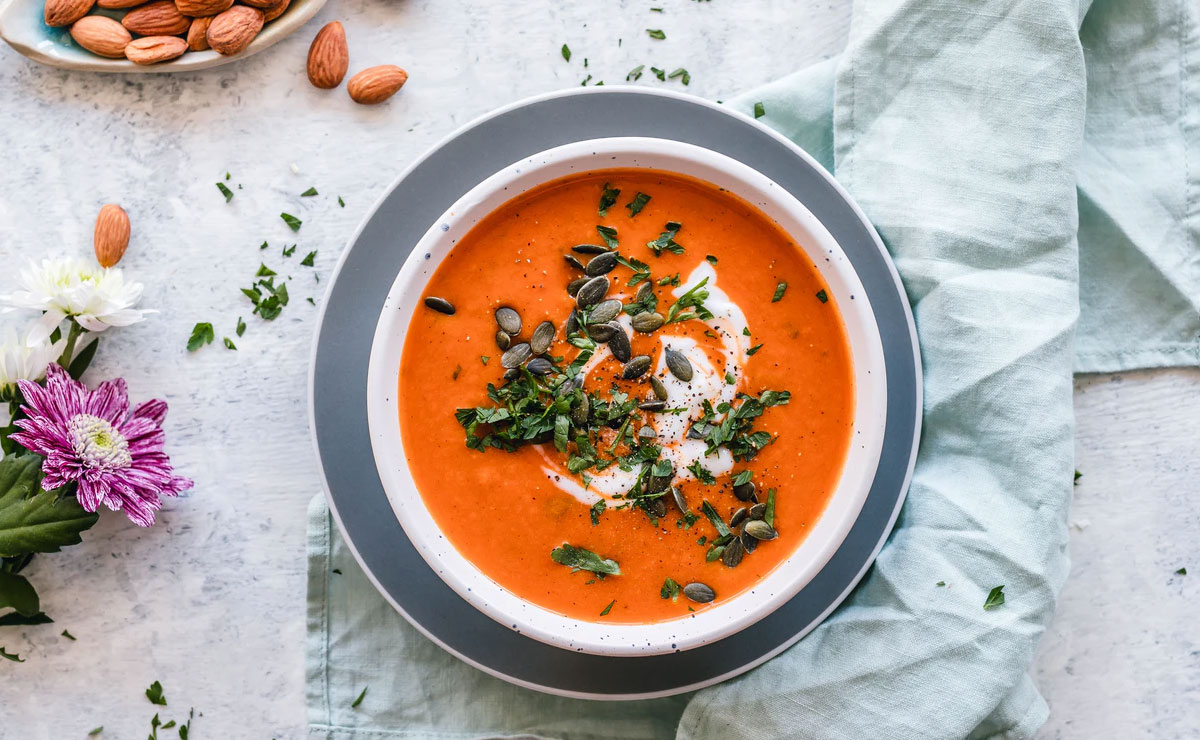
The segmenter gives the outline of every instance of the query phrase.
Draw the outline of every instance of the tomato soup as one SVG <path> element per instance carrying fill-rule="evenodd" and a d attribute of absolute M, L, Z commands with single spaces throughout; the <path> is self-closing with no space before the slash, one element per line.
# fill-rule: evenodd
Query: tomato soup
<path fill-rule="evenodd" d="M 517 196 L 487 216 L 453 247 L 432 276 L 407 332 L 399 376 L 399 412 L 404 455 L 426 507 L 454 548 L 495 582 L 525 600 L 566 616 L 596 622 L 648 623 L 678 618 L 720 603 L 755 585 L 795 551 L 822 513 L 840 478 L 855 417 L 851 355 L 841 315 L 811 258 L 771 220 L 743 199 L 708 183 L 660 171 L 615 168 L 569 176 Z"/>

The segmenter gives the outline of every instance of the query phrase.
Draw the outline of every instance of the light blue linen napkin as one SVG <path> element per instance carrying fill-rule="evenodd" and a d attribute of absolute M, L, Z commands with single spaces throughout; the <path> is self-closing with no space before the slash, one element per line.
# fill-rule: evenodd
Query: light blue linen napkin
<path fill-rule="evenodd" d="M 913 485 L 895 531 L 864 582 L 826 622 L 782 656 L 739 678 L 685 697 L 615 704 L 555 698 L 515 688 L 456 661 L 410 628 L 372 588 L 332 525 L 322 498 L 310 508 L 308 691 L 310 737 L 337 740 L 389 737 L 426 738 L 1016 738 L 1029 736 L 1046 718 L 1047 708 L 1025 674 L 1067 571 L 1065 522 L 1072 476 L 1071 372 L 1200 363 L 1200 22 L 1194 2 L 1098 0 L 1089 7 L 1061 0 L 982 2 L 864 0 L 856 4 L 848 49 L 840 59 L 801 71 L 729 104 L 747 112 L 762 101 L 768 122 L 814 154 L 860 202 L 896 260 L 916 315 L 925 371 L 925 427 Z M 1006 604 L 984 611 L 987 591 L 1004 583 Z M 365 685 L 370 693 L 356 709 L 350 705 Z"/>

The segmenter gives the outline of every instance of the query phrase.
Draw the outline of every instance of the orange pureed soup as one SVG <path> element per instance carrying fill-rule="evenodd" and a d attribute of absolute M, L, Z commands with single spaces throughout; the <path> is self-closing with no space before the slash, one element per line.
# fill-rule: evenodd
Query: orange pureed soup
<path fill-rule="evenodd" d="M 435 521 L 459 552 L 498 584 L 529 602 L 570 617 L 599 622 L 658 622 L 709 608 L 751 587 L 793 553 L 822 513 L 839 479 L 852 431 L 854 396 L 850 350 L 840 314 L 811 259 L 780 228 L 749 203 L 708 183 L 661 171 L 614 169 L 575 175 L 545 184 L 501 205 L 458 242 L 435 272 L 409 327 L 400 367 L 399 412 L 404 452 L 415 483 Z"/>

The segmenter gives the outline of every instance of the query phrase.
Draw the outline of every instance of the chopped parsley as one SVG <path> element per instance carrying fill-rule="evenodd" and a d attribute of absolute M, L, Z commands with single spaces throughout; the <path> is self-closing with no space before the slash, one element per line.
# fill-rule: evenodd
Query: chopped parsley
<path fill-rule="evenodd" d="M 618 233 L 616 228 L 603 225 L 597 225 L 596 229 L 599 234 L 607 246 L 611 249 L 617 248 L 619 244 L 618 239 Z"/>
<path fill-rule="evenodd" d="M 199 322 L 194 325 L 187 343 L 187 351 L 194 352 L 207 344 L 211 344 L 215 337 L 213 325 L 209 322 Z"/>
<path fill-rule="evenodd" d="M 1175 571 L 1174 570 L 1175 575 L 1186 576 L 1188 572 L 1186 567 L 1181 567 Z"/>
<path fill-rule="evenodd" d="M 281 218 L 293 232 L 298 232 L 302 226 L 302 221 L 294 216 L 285 212 L 280 214 Z"/>
<path fill-rule="evenodd" d="M 629 257 L 625 257 L 618 255 L 617 259 L 619 263 L 633 271 L 633 275 L 627 283 L 627 287 L 633 287 L 644 281 L 649 279 L 651 275 L 649 265 L 635 258 Z M 636 313 L 629 310 L 630 306 L 626 306 L 626 312 L 636 316 Z"/>
<path fill-rule="evenodd" d="M 223 337 L 223 342 L 225 347 L 230 350 L 237 350 L 237 347 L 231 339 L 227 337 Z"/>
<path fill-rule="evenodd" d="M 167 702 L 160 682 L 156 680 L 146 689 L 145 694 L 147 698 L 153 705 L 166 706 Z"/>
<path fill-rule="evenodd" d="M 716 478 L 713 473 L 704 467 L 699 460 L 697 460 L 687 467 L 698 480 L 707 485 L 712 485 L 716 483 Z"/>
<path fill-rule="evenodd" d="M 705 499 L 702 503 L 702 511 L 717 531 L 719 539 L 732 535 L 731 531 L 714 507 Z"/>
<path fill-rule="evenodd" d="M 314 266 L 314 260 L 318 250 L 313 250 L 308 253 L 300 262 L 301 265 L 310 267 Z"/>
<path fill-rule="evenodd" d="M 772 300 L 773 303 L 779 301 L 783 298 L 788 286 L 786 282 L 779 282 L 773 295 Z"/>
<path fill-rule="evenodd" d="M 621 571 L 617 562 L 613 560 L 604 558 L 589 550 L 565 543 L 551 551 L 551 557 L 555 562 L 571 568 L 572 572 L 583 571 L 594 573 L 600 576 L 615 575 L 620 575 Z"/>
<path fill-rule="evenodd" d="M 301 197 L 309 197 L 316 196 L 319 194 L 315 187 L 311 187 L 302 193 L 301 192 Z"/>
<path fill-rule="evenodd" d="M 6 651 L 5 647 L 0 646 L 0 657 L 4 658 L 11 661 L 21 663 L 26 662 L 18 654 L 14 653 L 10 653 Z"/>
<path fill-rule="evenodd" d="M 369 687 L 364 687 L 364 688 L 357 697 L 351 705 L 351 708 L 356 708 L 361 704 L 364 699 L 366 694 Z"/>
<path fill-rule="evenodd" d="M 651 66 L 651 72 L 661 81 L 665 81 L 666 77 L 666 70 Z"/>
<path fill-rule="evenodd" d="M 765 108 L 763 102 L 755 102 L 753 110 L 755 119 L 762 118 L 765 114 Z"/>
<path fill-rule="evenodd" d="M 751 356 L 758 352 L 763 346 L 761 343 L 754 346 L 747 350 L 747 356 Z"/>
<path fill-rule="evenodd" d="M 750 482 L 753 477 L 753 471 L 748 469 L 739 472 L 734 478 L 732 482 L 732 486 L 741 486 Z"/>
<path fill-rule="evenodd" d="M 706 405 L 704 415 L 693 424 L 689 434 L 697 435 L 708 443 L 706 454 L 714 454 L 722 445 L 731 451 L 736 461 L 752 460 L 762 448 L 775 440 L 769 432 L 753 430 L 753 423 L 768 407 L 787 404 L 790 400 L 790 392 L 766 390 L 758 397 L 743 393 L 737 395 L 738 406 L 722 403 L 715 410 Z M 725 415 L 720 421 L 715 420 L 718 412 Z"/>
<path fill-rule="evenodd" d="M 608 209 L 615 205 L 620 193 L 620 189 L 611 188 L 609 183 L 605 183 L 599 202 L 598 211 L 600 217 L 606 217 Z"/>
<path fill-rule="evenodd" d="M 673 601 L 677 601 L 678 596 L 681 591 L 680 585 L 668 576 L 665 580 L 663 585 L 660 590 L 660 595 L 662 599 L 670 599 Z"/>
<path fill-rule="evenodd" d="M 600 516 L 606 509 L 607 505 L 605 500 L 601 499 L 591 506 L 589 511 L 591 520 L 593 525 L 594 526 L 598 525 Z"/>
<path fill-rule="evenodd" d="M 770 488 L 768 491 L 768 495 L 763 519 L 767 524 L 773 527 L 774 523 L 776 492 L 776 488 Z"/>
<path fill-rule="evenodd" d="M 282 257 L 288 257 L 292 256 L 295 252 L 298 245 L 294 244 L 289 247 L 287 246 L 283 247 L 282 252 Z"/>
<path fill-rule="evenodd" d="M 706 255 L 705 259 L 714 266 L 718 264 L 718 258 L 713 255 Z"/>
<path fill-rule="evenodd" d="M 736 378 L 731 372 L 726 372 L 724 378 L 727 385 L 736 385 Z"/>
<path fill-rule="evenodd" d="M 602 610 L 599 616 L 607 616 L 610 612 L 612 608 L 615 604 L 615 598 Z"/>
<path fill-rule="evenodd" d="M 646 29 L 648 34 L 650 38 L 660 40 L 664 40 L 666 36 L 665 32 L 660 29 Z"/>
<path fill-rule="evenodd" d="M 1080 471 L 1076 470 L 1074 472 L 1074 480 L 1073 478 L 1074 485 L 1078 485 L 1078 480 L 1084 475 Z"/>
<path fill-rule="evenodd" d="M 69 631 L 64 629 L 61 634 L 61 636 L 68 639 L 72 641 L 76 641 L 76 638 Z"/>
<path fill-rule="evenodd" d="M 266 266 L 265 263 L 260 263 L 260 267 L 256 273 L 256 277 L 268 277 L 276 275 L 277 273 Z"/>
<path fill-rule="evenodd" d="M 821 303 L 828 303 L 828 296 L 825 290 L 823 289 L 817 292 L 816 296 Z"/>
<path fill-rule="evenodd" d="M 652 197 L 642 192 L 638 192 L 635 196 L 626 206 L 630 212 L 630 217 L 633 217 L 639 214 Z"/>
<path fill-rule="evenodd" d="M 340 207 L 344 208 L 345 204 L 341 196 L 340 195 L 337 197 L 337 201 Z"/>
<path fill-rule="evenodd" d="M 87 733 L 88 737 L 93 737 L 103 732 L 103 726 L 97 726 Z"/>
<path fill-rule="evenodd" d="M 987 597 L 983 606 L 986 611 L 1000 606 L 1005 603 L 1004 585 L 1000 585 L 991 589 Z"/>
<path fill-rule="evenodd" d="M 945 587 L 946 585 L 945 581 L 938 581 L 935 585 L 938 587 Z"/>
<path fill-rule="evenodd" d="M 564 60 L 569 62 L 571 58 L 571 51 L 568 45 L 564 43 L 561 48 L 561 54 Z"/>
<path fill-rule="evenodd" d="M 641 78 L 645 65 L 638 65 L 629 72 L 626 77 L 626 81 L 629 82 L 635 81 Z"/>
<path fill-rule="evenodd" d="M 236 334 L 239 338 L 243 335 L 246 328 L 246 325 L 243 319 L 239 316 L 237 321 L 236 330 Z"/>
<path fill-rule="evenodd" d="M 680 322 L 693 319 L 710 320 L 714 315 L 704 307 L 703 302 L 709 297 L 709 292 L 703 288 L 708 282 L 707 276 L 682 295 L 669 309 L 664 323 Z M 685 311 L 690 308 L 695 311 Z"/>
<path fill-rule="evenodd" d="M 681 78 L 681 82 L 686 86 L 690 84 L 690 74 L 685 68 L 678 68 L 668 75 L 669 79 Z"/>
<path fill-rule="evenodd" d="M 653 251 L 656 256 L 660 256 L 664 250 L 669 251 L 675 254 L 684 254 L 684 247 L 675 241 L 675 237 L 682 228 L 682 224 L 673 221 L 667 223 L 664 230 L 657 239 L 647 243 L 647 246 Z"/>
<path fill-rule="evenodd" d="M 227 203 L 231 201 L 234 197 L 234 193 L 222 182 L 217 182 L 216 186 L 221 193 L 224 197 Z"/>

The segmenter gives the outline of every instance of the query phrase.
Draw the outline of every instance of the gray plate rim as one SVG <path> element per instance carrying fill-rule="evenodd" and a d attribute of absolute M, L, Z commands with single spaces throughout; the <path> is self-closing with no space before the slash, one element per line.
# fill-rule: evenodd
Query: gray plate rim
<path fill-rule="evenodd" d="M 321 301 L 309 359 L 308 390 L 309 426 L 322 487 L 333 517 L 356 561 L 383 598 L 423 635 L 460 660 L 488 674 L 518 686 L 565 697 L 598 700 L 633 700 L 670 696 L 714 685 L 757 667 L 786 650 L 820 624 L 847 597 L 869 569 L 894 526 L 911 482 L 920 436 L 922 400 L 922 370 L 914 320 L 900 277 L 883 243 L 859 206 L 830 174 L 806 152 L 774 130 L 741 113 L 690 95 L 616 84 L 605 87 L 555 91 L 526 98 L 494 110 L 456 129 L 412 162 L 382 193 L 370 208 L 340 254 Z M 439 619 L 438 629 L 421 621 L 383 581 L 364 550 L 383 543 L 356 541 L 342 507 L 350 508 L 348 484 L 335 491 L 323 453 L 321 430 L 317 422 L 318 408 L 323 408 L 318 379 L 324 365 L 336 365 L 340 368 L 356 360 L 335 354 L 328 358 L 321 356 L 333 297 L 357 245 L 389 199 L 421 168 L 462 138 L 506 118 L 543 105 L 562 105 L 579 108 L 591 99 L 604 100 L 606 106 L 649 104 L 661 101 L 709 118 L 713 122 L 734 120 L 745 129 L 747 140 L 754 134 L 782 147 L 795 157 L 805 177 L 815 177 L 841 208 L 848 208 L 853 218 L 844 225 L 869 241 L 874 248 L 853 255 L 844 247 L 858 271 L 858 260 L 869 260 L 877 271 L 882 266 L 894 293 L 870 295 L 873 304 L 880 298 L 894 299 L 906 331 L 892 332 L 885 340 L 885 354 L 888 371 L 888 431 L 884 443 L 886 455 L 893 422 L 901 428 L 901 436 L 890 443 L 908 443 L 898 469 L 887 473 L 882 462 L 866 506 L 876 507 L 876 535 L 868 548 L 859 543 L 855 551 L 844 556 L 858 563 L 857 568 L 842 576 L 840 590 L 823 595 L 824 607 L 810 616 L 802 629 L 789 628 L 786 635 L 769 649 L 732 664 L 711 669 L 695 680 L 662 679 L 651 688 L 628 691 L 606 691 L 615 676 L 636 680 L 645 674 L 696 675 L 696 671 L 671 671 L 672 658 L 689 659 L 693 669 L 709 667 L 702 657 L 735 641 L 767 632 L 772 626 L 771 621 L 800 601 L 810 597 L 808 587 L 769 617 L 728 638 L 684 652 L 656 656 L 620 657 L 576 653 L 540 643 L 517 633 L 481 614 L 444 584 L 412 549 L 399 524 L 387 509 L 398 534 L 415 560 L 405 572 L 411 577 L 431 576 L 458 601 L 458 620 Z M 899 406 L 907 407 L 910 414 L 893 414 L 893 376 L 895 370 L 904 371 L 906 392 L 897 400 Z M 459 195 L 495 170 L 526 155 L 566 142 L 555 141 L 530 150 L 512 154 L 503 162 L 460 189 Z M 371 300 L 364 314 L 368 342 L 387 291 L 385 287 L 377 301 Z M 579 676 L 579 664 L 586 664 L 594 672 L 598 667 L 603 677 L 592 679 L 589 686 L 570 685 L 569 675 Z M 362 396 L 362 412 L 358 421 L 366 438 L 365 392 L 366 352 L 357 360 L 362 363 L 362 387 L 355 392 Z M 374 482 L 385 507 L 389 507 L 368 448 L 365 454 L 369 467 L 364 474 Z M 600 134 L 580 133 L 569 141 L 620 135 L 644 135 L 670 139 L 676 136 L 628 132 Z M 826 570 L 842 557 L 859 525 L 858 521 Z M 452 643 L 445 634 L 447 626 L 453 629 L 460 622 L 470 622 Z M 740 160 L 744 159 L 718 145 L 679 138 L 726 154 Z M 410 250 L 429 225 L 421 222 L 411 237 Z M 494 641 L 510 644 L 513 650 L 497 650 Z M 345 379 L 347 373 L 329 368 L 330 372 Z M 896 341 L 907 346 L 907 352 L 891 345 Z M 544 669 L 544 674 L 534 677 L 529 669 L 532 664 L 536 673 Z M 432 208 L 433 219 L 445 209 Z M 887 489 L 878 501 L 876 488 Z M 386 277 L 386 285 L 390 287 L 394 274 Z M 478 631 L 489 632 L 486 636 L 473 634 Z M 496 147 L 508 143 L 493 141 Z M 471 616 L 482 617 L 486 625 Z"/>

